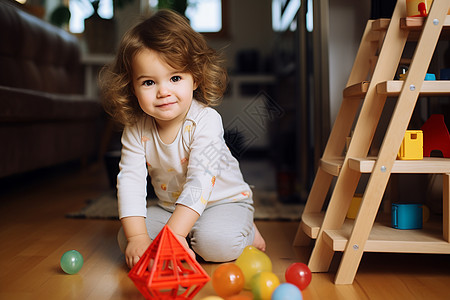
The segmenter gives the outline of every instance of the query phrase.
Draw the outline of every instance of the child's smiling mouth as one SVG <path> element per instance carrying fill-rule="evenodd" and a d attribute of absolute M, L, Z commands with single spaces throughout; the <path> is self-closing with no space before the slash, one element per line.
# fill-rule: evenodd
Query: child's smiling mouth
<path fill-rule="evenodd" d="M 174 102 L 163 103 L 156 106 L 158 108 L 167 108 L 173 105 L 174 104 L 176 104 L 175 100 Z"/>

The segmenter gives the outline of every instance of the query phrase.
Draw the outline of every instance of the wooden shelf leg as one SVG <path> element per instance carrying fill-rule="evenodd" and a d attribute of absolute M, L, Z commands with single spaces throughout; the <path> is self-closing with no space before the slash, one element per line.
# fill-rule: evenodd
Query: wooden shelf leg
<path fill-rule="evenodd" d="M 344 252 L 335 280 L 335 284 L 351 284 L 353 281 L 355 276 L 364 251 L 365 243 L 368 238 L 377 214 L 382 198 L 383 194 L 388 182 L 390 173 L 381 171 L 374 171 L 374 172 L 369 181 L 356 219 L 354 225 L 353 230 L 346 246 Z"/>
<path fill-rule="evenodd" d="M 327 194 L 331 184 L 333 176 L 329 174 L 324 171 L 319 167 L 312 187 L 306 204 L 303 212 L 304 214 L 317 212 L 321 211 Z M 304 246 L 309 245 L 311 239 L 302 229 L 302 225 L 303 221 L 302 220 L 298 228 L 296 236 L 294 240 L 294 246 Z"/>
<path fill-rule="evenodd" d="M 324 153 L 324 158 L 335 157 L 340 156 L 344 149 L 345 142 L 345 138 L 350 132 L 351 127 L 360 105 L 360 100 L 344 98 L 339 111 L 325 150 Z M 334 177 L 319 167 L 304 209 L 303 214 L 312 213 L 317 213 L 321 212 L 325 200 L 331 185 L 332 180 Z M 303 223 L 300 222 L 293 244 L 295 246 L 302 246 L 309 245 L 311 238 L 302 231 Z"/>
<path fill-rule="evenodd" d="M 450 243 L 450 174 L 443 174 L 443 236 L 444 240 Z"/>
<path fill-rule="evenodd" d="M 345 145 L 345 139 L 349 134 L 360 105 L 360 99 L 344 98 L 334 124 L 324 151 L 323 158 L 327 159 L 341 156 Z M 346 86 L 350 86 L 367 79 L 367 76 L 370 70 L 370 63 L 367 57 L 375 56 L 377 49 L 377 45 L 372 40 L 371 32 L 373 20 L 369 20 L 366 25 L 362 40 L 350 75 Z M 319 167 L 303 213 L 317 213 L 321 212 L 326 196 L 330 188 L 333 176 L 325 172 Z M 304 223 L 300 222 L 293 244 L 295 246 L 300 246 L 309 245 L 311 238 L 302 230 Z"/>
<path fill-rule="evenodd" d="M 340 228 L 344 222 L 347 213 L 353 196 L 360 178 L 360 173 L 352 170 L 346 166 L 342 170 L 338 179 L 325 215 L 324 220 L 318 235 L 315 246 L 312 252 L 308 265 L 312 272 L 327 272 L 331 263 L 335 251 L 327 245 L 322 237 L 324 230 L 329 229 Z"/>

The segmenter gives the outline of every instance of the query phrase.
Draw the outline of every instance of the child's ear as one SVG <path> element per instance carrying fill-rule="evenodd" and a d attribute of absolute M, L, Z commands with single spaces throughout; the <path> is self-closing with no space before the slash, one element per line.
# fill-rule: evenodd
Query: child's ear
<path fill-rule="evenodd" d="M 194 82 L 193 87 L 194 92 L 198 87 L 198 86 L 197 82 Z"/>

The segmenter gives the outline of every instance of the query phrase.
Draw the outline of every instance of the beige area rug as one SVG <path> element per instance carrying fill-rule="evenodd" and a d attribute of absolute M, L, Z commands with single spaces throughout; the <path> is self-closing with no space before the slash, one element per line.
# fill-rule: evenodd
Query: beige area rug
<path fill-rule="evenodd" d="M 254 191 L 255 220 L 270 220 L 293 221 L 300 220 L 301 215 L 305 204 L 290 204 L 281 203 L 277 198 L 276 192 L 268 191 Z M 104 194 L 96 199 L 88 200 L 85 207 L 79 211 L 70 213 L 65 216 L 72 218 L 95 219 L 118 219 L 118 214 L 117 199 L 114 191 L 111 191 Z M 157 201 L 156 199 L 148 199 L 148 206 L 155 205 Z"/>

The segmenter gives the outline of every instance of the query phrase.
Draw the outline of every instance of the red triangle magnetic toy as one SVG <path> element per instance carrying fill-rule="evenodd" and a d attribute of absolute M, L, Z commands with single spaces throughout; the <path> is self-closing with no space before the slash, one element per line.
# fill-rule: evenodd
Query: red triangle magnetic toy
<path fill-rule="evenodd" d="M 128 275 L 141 293 L 147 299 L 192 299 L 210 279 L 208 275 L 196 260 L 191 256 L 173 233 L 170 228 L 166 225 L 161 231 L 137 263 L 131 270 Z"/>

